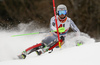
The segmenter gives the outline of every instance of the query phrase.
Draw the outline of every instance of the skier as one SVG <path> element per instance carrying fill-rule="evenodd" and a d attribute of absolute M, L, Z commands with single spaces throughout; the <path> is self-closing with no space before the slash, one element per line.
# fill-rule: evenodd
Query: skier
<path fill-rule="evenodd" d="M 50 32 L 50 36 L 47 37 L 43 39 L 41 43 L 34 45 L 28 48 L 24 51 L 23 51 L 21 55 L 17 56 L 21 59 L 25 59 L 27 55 L 28 55 L 33 52 L 35 52 L 39 55 L 40 55 L 48 51 L 49 50 L 51 50 L 52 53 L 54 47 L 55 48 L 59 48 L 58 39 L 57 32 Z M 64 27 L 65 29 L 65 31 L 63 32 L 59 32 L 60 38 L 60 42 L 62 46 L 64 43 L 65 38 L 68 31 L 71 26 L 71 28 L 75 33 L 76 31 L 76 35 L 79 36 L 80 35 L 80 31 L 74 23 L 68 16 L 67 18 L 67 7 L 65 5 L 61 4 L 59 6 L 58 4 L 57 11 L 57 16 L 58 28 Z M 50 27 L 51 31 L 56 30 L 55 18 L 54 15 L 51 19 L 50 23 Z"/>

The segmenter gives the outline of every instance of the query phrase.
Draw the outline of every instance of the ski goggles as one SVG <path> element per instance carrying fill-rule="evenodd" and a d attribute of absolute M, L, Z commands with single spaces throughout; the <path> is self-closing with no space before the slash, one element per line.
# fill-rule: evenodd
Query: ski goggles
<path fill-rule="evenodd" d="M 61 15 L 63 15 L 61 14 L 65 15 L 67 14 L 66 10 L 61 10 L 63 11 L 58 11 L 58 14 Z"/>

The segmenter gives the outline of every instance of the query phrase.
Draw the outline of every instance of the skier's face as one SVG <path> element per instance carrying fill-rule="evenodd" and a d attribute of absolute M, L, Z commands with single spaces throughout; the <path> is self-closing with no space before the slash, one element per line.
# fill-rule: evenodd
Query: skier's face
<path fill-rule="evenodd" d="M 67 16 L 62 14 L 58 16 L 62 19 L 64 18 L 66 18 L 64 17 Z"/>
<path fill-rule="evenodd" d="M 59 17 L 63 19 L 63 17 L 64 19 L 67 13 L 66 10 L 60 10 L 62 11 L 58 11 L 58 13 Z"/>

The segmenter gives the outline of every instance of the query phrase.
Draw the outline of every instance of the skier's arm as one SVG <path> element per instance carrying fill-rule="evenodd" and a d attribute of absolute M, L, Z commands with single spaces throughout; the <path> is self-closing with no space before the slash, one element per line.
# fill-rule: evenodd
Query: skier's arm
<path fill-rule="evenodd" d="M 56 30 L 56 26 L 55 19 L 53 16 L 50 21 L 50 30 L 52 31 Z"/>
<path fill-rule="evenodd" d="M 71 25 L 70 25 L 72 30 L 75 32 L 77 32 L 76 35 L 79 36 L 80 36 L 80 31 L 73 21 L 70 19 Z"/>

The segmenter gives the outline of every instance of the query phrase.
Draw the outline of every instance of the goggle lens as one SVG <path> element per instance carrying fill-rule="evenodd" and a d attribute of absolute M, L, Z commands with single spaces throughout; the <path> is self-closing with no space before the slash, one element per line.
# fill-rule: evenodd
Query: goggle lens
<path fill-rule="evenodd" d="M 58 11 L 58 14 L 60 15 L 64 14 L 62 15 L 66 15 L 67 11 L 66 13 L 66 10 L 61 10 L 63 11 Z"/>

